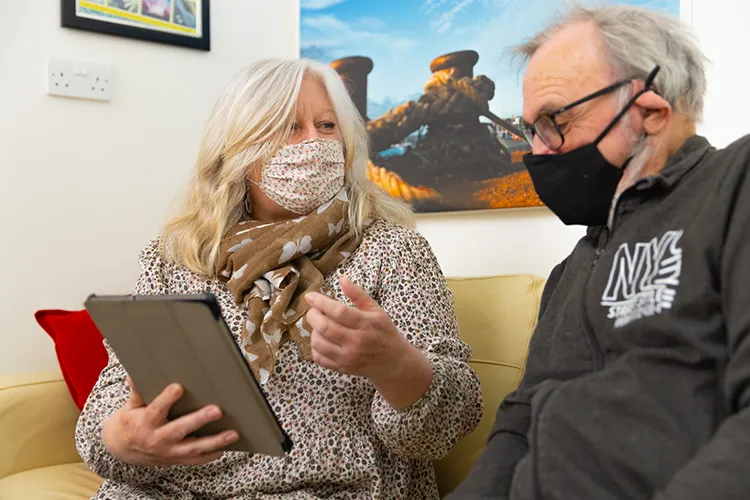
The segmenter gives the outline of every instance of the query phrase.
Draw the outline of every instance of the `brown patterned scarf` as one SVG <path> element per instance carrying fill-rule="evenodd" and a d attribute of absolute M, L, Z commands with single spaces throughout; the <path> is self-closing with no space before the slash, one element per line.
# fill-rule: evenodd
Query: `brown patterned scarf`
<path fill-rule="evenodd" d="M 359 244 L 348 229 L 347 216 L 349 204 L 346 193 L 343 189 L 336 197 L 309 215 L 288 221 L 265 223 L 250 220 L 241 222 L 230 229 L 221 243 L 216 269 L 217 276 L 226 283 L 238 304 L 244 301 L 248 308 L 249 316 L 242 329 L 241 342 L 243 353 L 257 379 L 264 385 L 271 376 L 280 346 L 290 339 L 296 343 L 301 359 L 311 359 L 310 337 L 311 329 L 305 318 L 309 307 L 303 297 L 307 291 L 328 292 L 323 289 L 324 277 L 349 256 Z"/>

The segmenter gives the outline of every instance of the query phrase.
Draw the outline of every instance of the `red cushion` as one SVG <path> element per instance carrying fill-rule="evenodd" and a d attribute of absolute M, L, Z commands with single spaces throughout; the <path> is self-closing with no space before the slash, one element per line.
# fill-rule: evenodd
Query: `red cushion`
<path fill-rule="evenodd" d="M 101 372 L 107 364 L 108 356 L 103 343 L 103 337 L 89 315 L 87 311 L 40 310 L 35 313 L 35 317 L 40 326 L 45 330 L 55 343 L 55 349 L 62 373 L 75 404 L 82 409 L 89 395 Z"/>

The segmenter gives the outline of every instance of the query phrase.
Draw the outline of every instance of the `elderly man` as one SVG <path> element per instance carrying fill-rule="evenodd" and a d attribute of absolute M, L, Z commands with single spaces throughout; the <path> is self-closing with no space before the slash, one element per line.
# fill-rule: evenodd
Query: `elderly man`
<path fill-rule="evenodd" d="M 573 500 L 656 499 L 661 500 L 750 499 L 750 137 L 719 151 L 695 133 L 695 122 L 700 118 L 705 90 L 704 58 L 690 35 L 671 17 L 631 7 L 609 7 L 592 10 L 577 9 L 518 49 L 529 60 L 523 83 L 524 117 L 533 132 L 533 154 L 525 160 L 540 197 L 564 223 L 590 226 L 587 233 L 564 262 L 553 270 L 543 296 L 539 325 L 532 339 L 525 375 L 520 385 L 500 406 L 485 452 L 465 481 L 449 499 Z"/>

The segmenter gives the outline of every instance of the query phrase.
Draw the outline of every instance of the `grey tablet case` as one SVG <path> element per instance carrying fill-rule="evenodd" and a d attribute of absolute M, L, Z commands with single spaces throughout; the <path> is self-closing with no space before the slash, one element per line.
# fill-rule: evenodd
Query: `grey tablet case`
<path fill-rule="evenodd" d="M 217 404 L 223 411 L 222 418 L 205 426 L 193 435 L 200 436 L 210 435 L 234 428 L 240 435 L 240 439 L 227 450 L 282 456 L 291 449 L 292 443 L 280 425 L 222 317 L 218 302 L 212 294 L 195 295 L 91 296 L 85 301 L 85 306 L 93 320 L 113 349 L 144 400 L 149 403 L 171 383 L 180 383 L 184 388 L 184 395 L 173 407 L 169 414 L 170 419 L 195 411 L 209 404 Z"/>

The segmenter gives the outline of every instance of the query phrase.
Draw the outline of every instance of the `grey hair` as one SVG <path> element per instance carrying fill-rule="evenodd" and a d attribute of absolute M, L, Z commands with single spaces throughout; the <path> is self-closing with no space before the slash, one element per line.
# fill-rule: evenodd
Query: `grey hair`
<path fill-rule="evenodd" d="M 641 8 L 621 5 L 588 9 L 575 4 L 568 12 L 550 26 L 511 50 L 513 54 L 528 62 L 538 49 L 560 30 L 573 24 L 593 22 L 598 29 L 610 63 L 618 78 L 645 78 L 657 64 L 661 67 L 653 85 L 656 91 L 671 104 L 674 110 L 696 121 L 701 119 L 707 85 L 705 71 L 707 59 L 700 49 L 694 35 L 673 16 Z"/>

